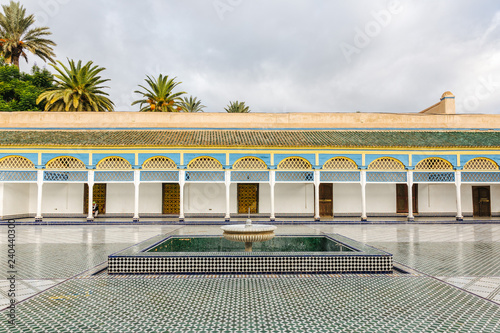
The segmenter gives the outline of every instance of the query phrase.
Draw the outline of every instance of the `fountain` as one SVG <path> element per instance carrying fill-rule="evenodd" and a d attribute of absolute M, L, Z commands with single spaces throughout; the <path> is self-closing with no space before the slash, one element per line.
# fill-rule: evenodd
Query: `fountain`
<path fill-rule="evenodd" d="M 301 235 L 285 235 L 275 236 L 276 225 L 253 225 L 249 217 L 245 224 L 222 226 L 223 235 L 188 236 L 184 235 L 159 235 L 113 254 L 108 257 L 108 274 L 255 274 L 326 273 L 388 273 L 392 271 L 392 255 L 367 245 L 337 234 Z M 244 242 L 245 252 L 236 242 Z"/>
<path fill-rule="evenodd" d="M 245 252 L 252 252 L 252 246 L 253 242 L 262 242 L 270 240 L 275 237 L 274 231 L 278 227 L 271 225 L 253 225 L 251 220 L 249 217 L 244 225 L 232 225 L 222 226 L 221 228 L 223 231 L 223 237 L 228 240 L 232 241 L 243 242 L 245 243 Z"/>

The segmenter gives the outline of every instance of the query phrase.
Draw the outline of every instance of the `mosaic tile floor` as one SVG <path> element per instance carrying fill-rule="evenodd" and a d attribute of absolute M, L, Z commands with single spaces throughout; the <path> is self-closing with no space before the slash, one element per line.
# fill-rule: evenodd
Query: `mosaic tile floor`
<path fill-rule="evenodd" d="M 185 235 L 218 233 L 218 226 L 23 226 L 17 228 L 19 248 L 19 269 L 18 292 L 29 298 L 17 304 L 17 326 L 8 326 L 5 310 L 0 315 L 0 332 L 279 332 L 500 332 L 500 225 L 400 225 L 303 225 L 279 227 L 279 234 L 334 232 L 393 252 L 395 260 L 426 274 L 356 275 L 275 275 L 208 276 L 188 275 L 108 276 L 105 271 L 93 276 L 83 272 L 100 263 L 108 254 L 161 233 Z M 5 294 L 6 280 L 0 280 L 1 301 L 8 301 Z M 1 248 L 5 248 L 6 228 L 0 228 Z"/>

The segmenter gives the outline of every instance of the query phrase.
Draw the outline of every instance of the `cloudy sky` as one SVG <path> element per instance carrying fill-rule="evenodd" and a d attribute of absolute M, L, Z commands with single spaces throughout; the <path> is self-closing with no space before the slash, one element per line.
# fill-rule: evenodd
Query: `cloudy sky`
<path fill-rule="evenodd" d="M 133 93 L 148 75 L 162 74 L 179 78 L 181 90 L 202 100 L 207 112 L 222 112 L 229 101 L 244 101 L 255 112 L 417 112 L 439 101 L 442 93 L 448 90 L 456 95 L 457 113 L 500 113 L 500 3 L 496 0 L 415 0 L 411 1 L 375 0 L 328 1 L 324 0 L 21 0 L 28 12 L 36 15 L 38 24 L 50 27 L 58 61 L 69 59 L 91 61 L 106 68 L 102 75 L 111 79 L 109 92 L 117 111 L 136 111 L 139 107 L 129 105 L 140 96 Z M 30 55 L 30 63 L 44 64 L 41 60 Z M 29 68 L 23 60 L 21 69 Z"/>

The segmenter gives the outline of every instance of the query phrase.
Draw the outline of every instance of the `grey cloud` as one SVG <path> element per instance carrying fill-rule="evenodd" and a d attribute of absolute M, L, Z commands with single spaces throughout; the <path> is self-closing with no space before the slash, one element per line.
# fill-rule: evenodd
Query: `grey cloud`
<path fill-rule="evenodd" d="M 119 110 L 138 110 L 129 104 L 135 99 L 133 92 L 147 75 L 169 74 L 183 82 L 179 88 L 201 99 L 209 112 L 221 112 L 230 100 L 243 100 L 256 112 L 324 112 L 328 111 L 397 112 L 416 112 L 436 102 L 444 91 L 450 90 L 456 95 L 458 113 L 500 113 L 500 10 L 496 0 L 468 1 L 464 0 L 422 1 L 401 1 L 402 11 L 391 16 L 388 22 L 378 23 L 381 31 L 376 31 L 377 15 L 391 7 L 392 0 L 338 2 L 318 0 L 303 1 L 225 0 L 156 1 L 106 0 L 22 0 L 29 12 L 38 13 L 53 32 L 53 38 L 58 44 L 56 51 L 59 61 L 68 58 L 90 60 L 108 69 L 103 74 L 112 79 L 109 91 Z M 369 42 L 363 48 L 355 45 L 355 36 L 371 28 Z M 341 47 L 344 43 L 358 50 L 347 59 Z M 47 4 L 53 4 L 53 15 L 47 15 Z M 224 13 L 215 9 L 218 4 L 226 5 Z M 30 62 L 41 62 L 30 56 Z"/>

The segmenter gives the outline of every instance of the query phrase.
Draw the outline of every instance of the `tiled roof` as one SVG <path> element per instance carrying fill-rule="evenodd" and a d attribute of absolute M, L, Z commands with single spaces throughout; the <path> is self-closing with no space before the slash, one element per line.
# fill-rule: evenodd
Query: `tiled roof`
<path fill-rule="evenodd" d="M 173 147 L 319 147 L 323 148 L 332 147 L 383 147 L 404 148 L 408 147 L 465 148 L 469 147 L 480 148 L 500 148 L 500 131 L 444 131 L 380 130 L 15 130 L 3 131 L 0 137 L 0 146 L 61 146 L 84 147 L 141 147 L 150 146 Z"/>

